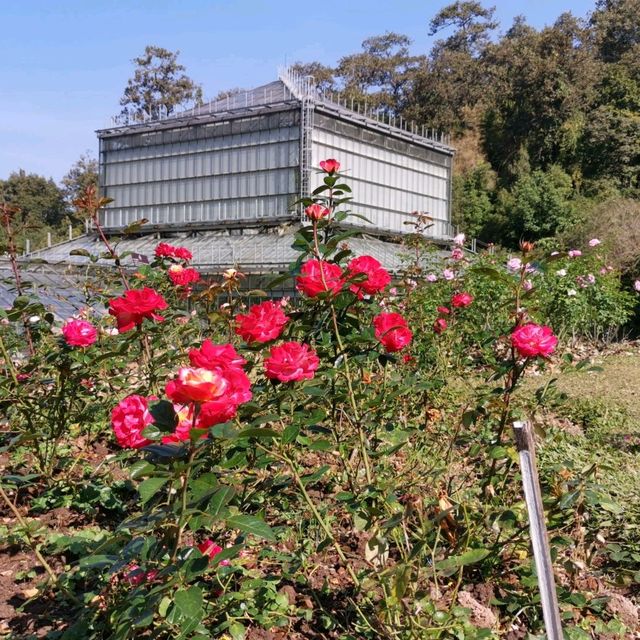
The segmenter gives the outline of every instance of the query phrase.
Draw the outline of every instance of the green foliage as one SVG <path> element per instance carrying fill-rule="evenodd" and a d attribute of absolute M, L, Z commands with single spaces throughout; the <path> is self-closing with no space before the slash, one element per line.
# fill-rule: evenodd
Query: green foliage
<path fill-rule="evenodd" d="M 47 229 L 56 229 L 65 221 L 69 212 L 63 194 L 54 181 L 35 174 L 29 174 L 21 170 L 12 174 L 5 180 L 0 180 L 0 204 L 5 203 L 19 208 L 20 212 L 15 220 L 14 225 L 18 231 L 16 239 L 22 248 L 26 238 L 31 239 L 33 248 L 45 237 Z M 0 240 L 4 243 L 7 239 L 4 229 L 0 226 Z"/>
<path fill-rule="evenodd" d="M 335 71 L 318 63 L 298 64 L 298 70 L 317 76 L 324 87 L 360 101 L 426 126 L 451 132 L 460 151 L 462 172 L 454 181 L 454 220 L 468 235 L 515 249 L 521 233 L 540 239 L 577 224 L 602 197 L 605 190 L 611 197 L 620 193 L 636 199 L 640 162 L 640 71 L 638 49 L 638 0 L 601 0 L 588 22 L 565 12 L 551 25 L 537 31 L 519 16 L 501 37 L 492 37 L 497 25 L 493 10 L 475 2 L 456 1 L 440 9 L 430 22 L 430 35 L 444 33 L 423 56 L 411 54 L 407 37 L 393 32 L 365 40 L 362 52 L 343 57 Z M 465 145 L 481 138 L 481 150 L 474 145 L 472 158 L 467 157 Z M 543 212 L 550 206 L 549 219 Z"/>
<path fill-rule="evenodd" d="M 505 626 L 536 634 L 543 630 L 517 464 L 518 458 L 508 427 L 517 416 L 533 414 L 554 397 L 551 382 L 533 399 L 520 397 L 521 383 L 532 369 L 544 371 L 547 359 L 519 356 L 509 337 L 515 325 L 530 320 L 560 325 L 570 321 L 553 304 L 562 293 L 549 294 L 552 266 L 525 248 L 521 266 L 507 270 L 505 255 L 486 254 L 475 259 L 426 251 L 416 232 L 410 261 L 391 289 L 360 298 L 349 287 L 362 281 L 346 269 L 353 256 L 343 244 L 354 232 L 339 228 L 349 215 L 350 189 L 339 175 L 329 174 L 304 204 L 317 203 L 330 208 L 331 216 L 298 229 L 293 247 L 301 254 L 287 276 L 296 276 L 308 259 L 325 259 L 347 279 L 338 292 L 298 297 L 283 306 L 289 319 L 276 340 L 246 343 L 234 332 L 237 314 L 246 311 L 252 294 L 241 291 L 241 273 L 230 271 L 194 292 L 177 289 L 167 275 L 175 260 L 163 257 L 139 268 L 135 277 L 161 293 L 169 303 L 162 320 L 145 320 L 138 328 L 113 335 L 113 317 L 87 314 L 100 329 L 97 342 L 84 348 L 69 346 L 39 303 L 24 296 L 0 323 L 4 376 L 0 385 L 0 407 L 6 426 L 1 440 L 14 468 L 1 479 L 5 503 L 28 503 L 29 516 L 60 508 L 93 520 L 86 529 L 53 534 L 31 516 L 3 534 L 10 542 L 55 557 L 57 594 L 74 616 L 61 638 L 96 639 L 250 637 L 264 629 L 298 638 L 317 634 L 358 639 L 435 637 L 492 638 Z M 578 580 L 621 567 L 630 585 L 635 549 L 613 548 L 584 559 L 572 545 L 568 530 L 577 521 L 586 532 L 579 553 L 622 521 L 616 497 L 576 455 L 565 461 L 550 457 L 541 471 L 555 560 L 577 583 L 559 589 L 563 610 L 583 626 L 596 617 L 603 628 L 618 624 L 579 584 Z M 197 420 L 201 403 L 195 403 L 185 439 L 171 434 L 190 408 L 170 402 L 167 383 L 188 361 L 188 352 L 207 337 L 217 344 L 233 345 L 245 360 L 253 394 L 228 420 L 200 429 Z M 149 397 L 143 434 L 151 443 L 136 449 L 116 446 L 108 416 L 118 401 L 133 394 Z M 300 341 L 316 352 L 319 366 L 308 379 L 279 382 L 265 375 L 265 362 L 274 346 Z M 615 273 L 584 288 L 589 304 L 598 306 L 602 323 L 622 322 L 622 296 Z M 414 334 L 410 349 L 384 348 L 374 320 L 389 311 L 402 314 Z M 102 307 L 135 278 L 114 269 L 97 295 Z M 598 264 L 597 249 L 585 258 L 560 258 L 575 278 Z M 478 620 L 475 596 L 491 585 L 482 602 L 496 623 Z M 34 325 L 30 354 L 22 320 L 37 310 L 41 317 Z M 552 456 L 570 441 L 555 433 L 542 443 Z M 471 303 L 454 306 L 453 294 L 471 293 Z M 449 323 L 439 334 L 432 328 L 438 316 Z M 100 206 L 86 194 L 92 219 Z M 220 400 L 231 400 L 226 387 Z M 596 518 L 598 508 L 610 516 Z"/>
<path fill-rule="evenodd" d="M 521 238 L 532 240 L 553 236 L 558 232 L 569 227 L 574 221 L 574 208 L 571 199 L 573 191 L 571 178 L 557 166 L 553 166 L 547 171 L 536 170 L 529 174 L 525 174 L 519 177 L 510 191 L 501 191 L 498 195 L 497 213 L 504 221 L 503 236 L 510 246 L 515 246 Z"/>
<path fill-rule="evenodd" d="M 98 161 L 87 152 L 81 156 L 62 179 L 61 184 L 63 195 L 68 205 L 73 205 L 73 202 L 86 192 L 87 187 L 93 185 L 97 190 L 98 186 Z"/>
<path fill-rule="evenodd" d="M 470 237 L 479 237 L 485 240 L 486 236 L 485 232 L 494 210 L 493 199 L 494 176 L 489 165 L 483 164 L 477 166 L 465 174 L 454 176 L 453 181 L 453 191 L 452 198 L 453 202 L 452 221 L 455 226 L 465 230 Z"/>

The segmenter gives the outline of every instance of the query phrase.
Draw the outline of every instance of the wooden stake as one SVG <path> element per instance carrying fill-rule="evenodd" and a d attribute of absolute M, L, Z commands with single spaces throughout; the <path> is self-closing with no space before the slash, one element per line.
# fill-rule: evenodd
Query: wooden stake
<path fill-rule="evenodd" d="M 513 430 L 520 460 L 521 472 L 526 503 L 530 522 L 530 531 L 542 605 L 544 621 L 548 640 L 563 640 L 563 636 L 547 530 L 545 522 L 542 498 L 536 462 L 535 446 L 531 424 L 526 422 L 513 422 Z"/>

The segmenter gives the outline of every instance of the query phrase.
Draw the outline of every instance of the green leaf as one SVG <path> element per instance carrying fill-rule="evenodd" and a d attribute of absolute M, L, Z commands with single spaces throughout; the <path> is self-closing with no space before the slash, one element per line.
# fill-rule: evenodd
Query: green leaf
<path fill-rule="evenodd" d="M 237 438 L 250 438 L 248 437 L 257 438 L 264 438 L 268 439 L 281 437 L 279 433 L 271 429 L 263 428 L 249 428 L 244 430 L 243 430 L 237 434 Z"/>
<path fill-rule="evenodd" d="M 317 482 L 330 468 L 328 465 L 324 465 L 315 472 L 311 474 L 303 476 L 301 479 L 304 486 Z"/>
<path fill-rule="evenodd" d="M 194 585 L 187 589 L 180 589 L 174 593 L 174 602 L 181 617 L 188 621 L 200 620 L 203 614 L 203 595 L 201 589 Z"/>
<path fill-rule="evenodd" d="M 137 479 L 143 476 L 147 475 L 153 472 L 156 467 L 145 460 L 139 460 L 130 467 L 129 470 L 130 477 L 133 479 Z"/>
<path fill-rule="evenodd" d="M 458 556 L 452 556 L 438 563 L 437 568 L 439 572 L 446 576 L 451 575 L 457 571 L 461 567 L 479 562 L 490 554 L 490 550 L 478 548 L 476 549 L 471 549 L 464 553 Z"/>
<path fill-rule="evenodd" d="M 168 482 L 169 478 L 165 477 L 152 477 L 145 480 L 138 486 L 138 490 L 142 504 L 146 504 L 150 499 L 154 497 L 163 486 Z"/>
<path fill-rule="evenodd" d="M 292 442 L 296 439 L 300 432 L 300 425 L 292 424 L 285 428 L 283 432 L 281 440 L 283 444 L 288 444 Z"/>
<path fill-rule="evenodd" d="M 79 560 L 79 567 L 82 569 L 86 569 L 104 567 L 110 567 L 117 561 L 117 557 L 113 555 L 95 555 L 84 557 Z"/>
<path fill-rule="evenodd" d="M 162 400 L 149 406 L 149 411 L 153 417 L 155 426 L 163 433 L 173 433 L 179 421 L 172 403 L 166 400 Z"/>
<path fill-rule="evenodd" d="M 228 503 L 233 497 L 235 495 L 235 491 L 232 487 L 226 486 L 222 486 L 211 498 L 207 511 L 211 515 L 215 517 L 220 515 L 223 511 Z"/>
<path fill-rule="evenodd" d="M 245 627 L 241 623 L 236 621 L 229 626 L 228 630 L 232 640 L 244 640 L 246 633 Z"/>
<path fill-rule="evenodd" d="M 273 542 L 276 538 L 275 533 L 268 524 L 267 524 L 260 518 L 250 515 L 239 515 L 235 516 L 232 516 L 226 519 L 226 523 L 228 527 L 238 529 L 242 531 Z"/>

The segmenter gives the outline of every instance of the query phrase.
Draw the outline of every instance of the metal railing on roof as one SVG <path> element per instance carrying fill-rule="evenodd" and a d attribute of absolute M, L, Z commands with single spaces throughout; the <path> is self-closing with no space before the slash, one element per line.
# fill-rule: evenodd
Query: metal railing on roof
<path fill-rule="evenodd" d="M 382 107 L 372 107 L 366 103 L 362 104 L 338 91 L 321 91 L 317 89 L 313 76 L 303 76 L 289 67 L 279 67 L 278 77 L 299 100 L 310 99 L 320 103 L 329 108 L 333 107 L 344 115 L 344 112 L 350 113 L 354 117 L 366 120 L 370 124 L 374 124 L 387 131 L 394 130 L 444 146 L 449 146 L 451 141 L 450 136 L 442 132 L 424 125 L 419 125 L 412 121 L 404 119 L 400 116 L 391 115 Z"/>

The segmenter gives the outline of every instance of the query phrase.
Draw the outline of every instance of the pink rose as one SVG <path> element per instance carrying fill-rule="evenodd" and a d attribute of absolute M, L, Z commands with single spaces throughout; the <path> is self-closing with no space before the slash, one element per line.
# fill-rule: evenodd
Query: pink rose
<path fill-rule="evenodd" d="M 315 221 L 318 221 L 325 217 L 328 217 L 330 214 L 330 210 L 319 204 L 315 203 L 305 208 L 305 213 L 308 218 Z"/>
<path fill-rule="evenodd" d="M 448 269 L 444 269 L 442 274 L 444 279 L 448 281 L 452 280 L 455 278 L 455 274 L 452 270 Z"/>
<path fill-rule="evenodd" d="M 406 346 L 411 343 L 413 334 L 408 327 L 405 319 L 399 313 L 382 313 L 374 318 L 373 323 L 376 337 L 385 348 L 386 351 L 390 353 L 400 351 Z"/>
<path fill-rule="evenodd" d="M 68 319 L 62 327 L 62 333 L 66 342 L 70 346 L 87 347 L 95 343 L 97 339 L 97 329 L 88 321 L 76 319 Z"/>
<path fill-rule="evenodd" d="M 282 306 L 271 301 L 266 301 L 260 304 L 254 305 L 249 309 L 248 314 L 238 314 L 235 319 L 236 321 L 236 327 L 235 332 L 243 338 L 247 343 L 256 342 L 264 343 L 277 339 L 281 334 L 289 319 L 282 310 Z"/>
<path fill-rule="evenodd" d="M 452 250 L 450 258 L 457 261 L 464 259 L 464 253 L 463 249 L 459 246 L 455 246 Z"/>
<path fill-rule="evenodd" d="M 152 442 L 141 435 L 143 430 L 149 425 L 153 423 L 153 418 L 148 409 L 148 401 L 154 398 L 148 398 L 138 395 L 132 395 L 123 399 L 112 409 L 111 418 L 112 427 L 117 440 L 120 446 L 127 448 L 141 448 L 146 446 Z"/>
<path fill-rule="evenodd" d="M 437 277 L 435 274 L 429 273 L 431 274 L 427 274 L 426 279 L 429 282 L 436 282 L 438 278 Z"/>
<path fill-rule="evenodd" d="M 521 270 L 522 264 L 522 260 L 519 258 L 515 257 L 508 260 L 506 265 L 508 270 L 512 272 L 516 272 Z"/>
<path fill-rule="evenodd" d="M 576 249 L 577 250 L 570 250 L 568 251 L 568 255 L 570 258 L 579 257 L 583 254 L 582 253 L 581 251 Z"/>
<path fill-rule="evenodd" d="M 366 276 L 364 280 L 350 284 L 349 290 L 356 294 L 359 298 L 363 298 L 365 294 L 373 295 L 384 290 L 387 285 L 391 282 L 391 276 L 381 265 L 379 261 L 370 256 L 363 256 L 352 259 L 348 264 L 346 273 L 347 277 Z"/>
<path fill-rule="evenodd" d="M 333 174 L 339 171 L 340 164 L 337 160 L 333 159 L 328 159 L 320 162 L 319 165 L 321 169 L 325 172 L 329 174 Z"/>
<path fill-rule="evenodd" d="M 593 248 L 601 244 L 601 242 L 598 238 L 594 238 L 590 240 L 589 239 L 588 245 Z"/>
<path fill-rule="evenodd" d="M 464 245 L 464 244 L 466 237 L 464 233 L 458 233 L 458 234 L 454 236 L 453 240 L 453 244 L 461 246 Z"/>
<path fill-rule="evenodd" d="M 539 356 L 544 357 L 550 356 L 554 351 L 558 341 L 551 328 L 547 326 L 543 326 L 532 323 L 527 323 L 516 328 L 511 335 L 511 341 L 513 346 L 519 354 L 521 356 L 526 358 Z"/>
<path fill-rule="evenodd" d="M 437 310 L 439 314 L 448 315 L 450 314 L 450 309 L 447 307 L 443 306 L 439 306 L 438 305 Z"/>
<path fill-rule="evenodd" d="M 461 292 L 452 296 L 451 301 L 451 306 L 458 308 L 463 308 L 468 306 L 472 303 L 474 298 L 469 293 L 465 292 Z"/>
<path fill-rule="evenodd" d="M 269 357 L 265 359 L 265 373 L 268 378 L 285 382 L 296 381 L 313 378 L 319 366 L 319 359 L 314 350 L 306 344 L 291 341 L 271 348 Z"/>
<path fill-rule="evenodd" d="M 440 334 L 446 330 L 448 325 L 447 326 L 447 322 L 445 318 L 437 318 L 433 325 L 433 329 L 436 334 Z"/>
<path fill-rule="evenodd" d="M 339 265 L 315 259 L 311 259 L 304 263 L 301 269 L 301 273 L 296 279 L 296 289 L 309 297 L 315 297 L 324 292 L 330 292 L 334 295 L 340 292 L 344 284 L 342 270 Z"/>

